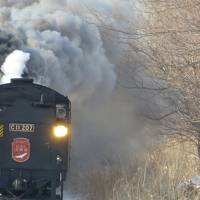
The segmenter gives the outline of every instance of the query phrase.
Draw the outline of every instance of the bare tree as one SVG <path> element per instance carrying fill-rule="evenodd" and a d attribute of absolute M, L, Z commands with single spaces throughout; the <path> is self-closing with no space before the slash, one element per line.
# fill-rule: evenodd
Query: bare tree
<path fill-rule="evenodd" d="M 197 0 L 170 0 L 166 1 L 160 0 L 140 0 L 137 9 L 137 18 L 140 23 L 132 23 L 129 18 L 127 22 L 128 26 L 123 30 L 118 27 L 108 26 L 105 24 L 101 24 L 103 28 L 112 32 L 117 32 L 119 35 L 119 42 L 127 46 L 126 53 L 124 54 L 124 62 L 131 64 L 127 67 L 119 68 L 119 74 L 126 74 L 128 78 L 122 79 L 126 82 L 119 81 L 120 85 L 128 89 L 136 89 L 152 91 L 154 95 L 159 95 L 158 107 L 162 107 L 161 111 L 158 111 L 158 115 L 148 117 L 154 120 L 160 120 L 164 122 L 166 130 L 173 134 L 175 133 L 187 135 L 196 133 L 193 122 L 200 119 L 200 31 L 200 2 Z M 136 5 L 134 0 L 134 5 Z"/>
<path fill-rule="evenodd" d="M 174 110 L 170 113 L 165 115 L 161 118 L 162 120 L 168 118 L 165 122 L 169 122 L 171 116 L 171 122 L 173 122 L 175 132 L 182 133 L 194 133 L 192 123 L 200 119 L 200 41 L 200 2 L 197 0 L 170 0 L 166 1 L 154 0 L 145 0 L 141 2 L 144 10 L 146 11 L 143 15 L 144 22 L 141 26 L 139 36 L 137 39 L 137 47 L 139 52 L 145 57 L 147 73 L 150 73 L 152 77 L 166 83 L 167 89 L 165 90 L 163 95 L 167 97 L 171 102 L 170 104 L 174 106 Z M 133 42 L 129 39 L 130 48 Z"/>
<path fill-rule="evenodd" d="M 122 20 L 127 20 L 125 28 L 119 25 L 115 26 L 108 20 L 103 20 L 107 17 L 94 13 L 98 22 L 97 25 L 102 30 L 102 34 L 110 35 L 113 38 L 113 33 L 117 33 L 117 37 L 115 36 L 114 40 L 118 42 L 121 46 L 125 47 L 120 59 L 118 70 L 119 77 L 124 77 L 118 79 L 119 85 L 131 90 L 145 91 L 146 93 L 154 95 L 157 102 L 153 112 L 148 117 L 153 120 L 159 120 L 163 122 L 166 130 L 172 134 L 176 133 L 181 134 L 188 135 L 188 133 L 195 134 L 196 132 L 193 126 L 193 122 L 200 119 L 200 32 L 200 2 L 197 0 L 170 0 L 166 1 L 160 0 L 137 0 L 129 0 L 132 6 L 133 11 L 137 13 L 134 19 L 126 18 Z M 144 97 L 148 99 L 148 95 Z"/>

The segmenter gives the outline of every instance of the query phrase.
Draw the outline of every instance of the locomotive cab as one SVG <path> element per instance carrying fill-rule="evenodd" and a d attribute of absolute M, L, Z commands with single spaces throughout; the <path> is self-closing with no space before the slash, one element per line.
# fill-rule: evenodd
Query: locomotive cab
<path fill-rule="evenodd" d="M 12 79 L 10 84 L 0 85 L 0 170 L 0 195 L 8 199 L 16 198 L 21 199 L 50 199 L 55 200 L 56 198 L 63 199 L 63 183 L 66 177 L 66 173 L 69 165 L 70 149 L 70 142 L 71 132 L 70 128 L 71 118 L 71 105 L 69 99 L 66 97 L 49 88 L 40 85 L 34 84 L 32 79 L 20 78 L 22 79 Z M 59 193 L 55 192 L 59 189 Z"/>

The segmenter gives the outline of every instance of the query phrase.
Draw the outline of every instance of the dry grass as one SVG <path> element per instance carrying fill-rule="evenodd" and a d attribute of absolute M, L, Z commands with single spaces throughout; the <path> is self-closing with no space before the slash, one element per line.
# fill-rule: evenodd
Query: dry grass
<path fill-rule="evenodd" d="M 180 186 L 183 182 L 188 180 L 192 177 L 199 174 L 199 161 L 196 155 L 196 148 L 194 143 L 188 142 L 182 142 L 178 139 L 174 139 L 168 141 L 164 144 L 159 147 L 155 150 L 151 152 L 146 154 L 144 164 L 138 169 L 136 174 L 132 174 L 132 179 L 127 182 L 127 178 L 121 177 L 116 185 L 115 185 L 111 199 L 116 200 L 146 200 L 150 199 L 157 200 L 168 200 L 199 199 L 198 194 L 196 194 L 193 197 L 192 191 L 187 191 L 183 190 Z"/>
<path fill-rule="evenodd" d="M 85 199 L 90 200 L 187 200 L 195 200 L 200 199 L 198 192 L 190 189 L 186 190 L 180 187 L 181 183 L 188 180 L 194 176 L 200 174 L 200 168 L 199 166 L 200 162 L 197 156 L 196 146 L 191 142 L 187 141 L 183 141 L 178 138 L 168 140 L 154 150 L 145 154 L 143 158 L 138 159 L 135 164 L 128 168 L 119 167 L 119 165 L 111 164 L 103 168 L 96 169 L 87 174 L 82 175 L 79 180 L 80 185 L 77 187 L 79 192 L 85 195 Z"/>

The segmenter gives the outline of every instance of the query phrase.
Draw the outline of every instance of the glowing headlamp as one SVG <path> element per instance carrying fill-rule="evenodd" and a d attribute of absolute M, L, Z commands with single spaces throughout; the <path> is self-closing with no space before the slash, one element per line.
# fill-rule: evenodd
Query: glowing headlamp
<path fill-rule="evenodd" d="M 64 125 L 56 125 L 53 129 L 54 136 L 58 138 L 63 138 L 63 137 L 67 136 L 68 132 L 68 127 Z"/>

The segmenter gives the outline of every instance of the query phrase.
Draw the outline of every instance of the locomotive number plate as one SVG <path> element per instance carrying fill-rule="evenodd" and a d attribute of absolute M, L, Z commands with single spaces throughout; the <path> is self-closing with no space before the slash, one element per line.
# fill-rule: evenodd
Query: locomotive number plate
<path fill-rule="evenodd" d="M 14 123 L 10 123 L 9 126 L 9 131 L 12 132 L 34 132 L 35 130 L 35 124 L 26 124 Z"/>

